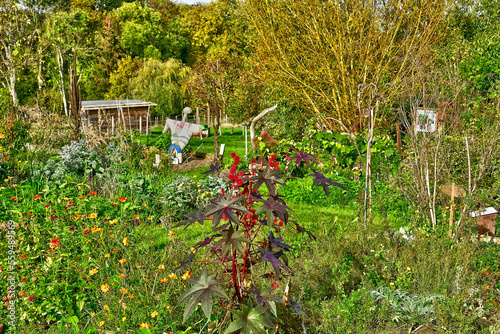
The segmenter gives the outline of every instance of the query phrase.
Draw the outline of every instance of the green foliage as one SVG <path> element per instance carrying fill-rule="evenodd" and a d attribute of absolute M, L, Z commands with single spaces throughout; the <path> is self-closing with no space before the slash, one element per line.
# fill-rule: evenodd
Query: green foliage
<path fill-rule="evenodd" d="M 188 281 L 194 286 L 183 294 L 179 301 L 179 305 L 188 300 L 185 310 L 183 319 L 184 323 L 193 313 L 199 302 L 201 302 L 203 311 L 206 317 L 209 318 L 212 312 L 212 296 L 216 295 L 227 300 L 228 296 L 218 285 L 224 284 L 224 280 L 215 280 L 213 275 L 209 276 L 205 267 L 201 277 L 197 279 L 193 278 L 189 278 Z"/>
<path fill-rule="evenodd" d="M 412 321 L 420 323 L 426 318 L 430 319 L 434 314 L 434 309 L 433 305 L 435 301 L 443 298 L 445 296 L 438 294 L 429 294 L 427 295 L 411 294 L 401 289 L 396 289 L 392 290 L 385 286 L 381 286 L 370 292 L 371 297 L 377 302 L 385 302 L 389 304 L 393 312 L 393 320 L 397 322 L 404 321 Z"/>
<path fill-rule="evenodd" d="M 161 201 L 163 204 L 163 209 L 166 213 L 169 221 L 179 221 L 186 214 L 201 206 L 207 205 L 209 201 L 219 195 L 223 189 L 227 188 L 227 182 L 219 178 L 214 178 L 210 177 L 205 179 L 198 180 L 185 176 L 178 175 L 166 183 L 161 191 Z"/>
<path fill-rule="evenodd" d="M 169 116 L 177 114 L 182 110 L 188 97 L 188 93 L 185 89 L 184 82 L 189 78 L 190 70 L 187 66 L 186 68 L 178 59 L 172 58 L 165 62 L 153 59 L 149 59 L 145 61 L 142 67 L 130 83 L 133 97 L 148 101 L 153 101 L 159 105 L 154 110 L 153 115 L 162 115 Z"/>

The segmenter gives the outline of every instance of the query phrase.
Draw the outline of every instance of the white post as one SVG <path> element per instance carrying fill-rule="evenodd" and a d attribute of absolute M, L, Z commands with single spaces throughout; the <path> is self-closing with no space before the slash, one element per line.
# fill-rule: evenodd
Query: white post
<path fill-rule="evenodd" d="M 245 133 L 245 158 L 247 161 L 248 157 L 248 150 L 247 133 L 247 127 L 245 126 L 244 125 L 243 129 Z"/>
<path fill-rule="evenodd" d="M 112 135 L 114 135 L 114 131 L 115 125 L 114 116 L 112 116 L 111 128 Z"/>
<path fill-rule="evenodd" d="M 197 106 L 196 111 L 196 124 L 200 124 L 199 109 Z"/>
<path fill-rule="evenodd" d="M 146 116 L 146 135 L 150 134 L 149 133 L 148 131 L 149 129 L 148 130 L 149 122 L 149 118 L 150 116 L 148 111 L 148 114 Z"/>
<path fill-rule="evenodd" d="M 139 133 L 142 134 L 142 116 L 140 116 L 139 121 Z"/>

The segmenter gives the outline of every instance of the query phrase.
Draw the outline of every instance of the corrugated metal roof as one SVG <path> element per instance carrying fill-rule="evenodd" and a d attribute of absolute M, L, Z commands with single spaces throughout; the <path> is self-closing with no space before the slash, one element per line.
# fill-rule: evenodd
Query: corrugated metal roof
<path fill-rule="evenodd" d="M 137 100 L 96 100 L 94 101 L 82 101 L 81 104 L 83 110 L 90 110 L 101 109 L 123 107 L 139 107 L 158 106 L 155 103 Z"/>

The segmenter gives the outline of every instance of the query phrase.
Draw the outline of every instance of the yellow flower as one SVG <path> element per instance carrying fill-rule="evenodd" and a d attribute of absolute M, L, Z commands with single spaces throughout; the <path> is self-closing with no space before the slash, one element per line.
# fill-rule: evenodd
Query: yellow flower
<path fill-rule="evenodd" d="M 109 306 L 108 305 L 104 305 L 104 309 L 109 312 L 110 310 Z"/>
<path fill-rule="evenodd" d="M 80 184 L 79 186 L 78 184 L 77 187 L 80 191 L 81 187 Z"/>
<path fill-rule="evenodd" d="M 185 273 L 181 278 L 184 280 L 186 280 L 191 277 L 191 272 L 189 271 Z"/>
<path fill-rule="evenodd" d="M 126 262 L 126 259 L 122 259 L 118 261 L 120 262 L 118 263 L 122 264 Z"/>
<path fill-rule="evenodd" d="M 153 220 L 153 216 L 148 216 L 148 220 Z"/>
<path fill-rule="evenodd" d="M 129 294 L 129 299 L 134 299 L 135 298 L 133 294 Z"/>
<path fill-rule="evenodd" d="M 150 327 L 148 323 L 141 323 L 140 328 L 140 329 L 145 328 L 145 329 L 149 329 Z"/>
<path fill-rule="evenodd" d="M 109 258 L 110 256 L 110 254 L 108 253 L 104 255 L 105 258 Z"/>
<path fill-rule="evenodd" d="M 191 245 L 190 249 L 193 254 L 196 253 L 196 249 L 192 246 Z"/>
<path fill-rule="evenodd" d="M 164 278 L 159 281 L 162 283 L 167 283 L 170 281 L 166 278 Z"/>
<path fill-rule="evenodd" d="M 9 179 L 4 179 L 4 182 L 7 182 L 5 183 L 9 182 Z"/>
<path fill-rule="evenodd" d="M 118 220 L 116 219 L 114 219 L 109 222 L 110 225 L 114 225 L 114 224 L 118 223 Z"/>
<path fill-rule="evenodd" d="M 405 268 L 409 271 L 411 271 L 411 267 L 410 268 L 409 266 Z"/>
<path fill-rule="evenodd" d="M 102 322 L 99 322 L 98 326 L 99 324 L 99 327 L 102 327 L 103 326 L 105 322 L 104 321 L 100 321 Z"/>
<path fill-rule="evenodd" d="M 126 317 L 123 317 L 122 320 L 122 322 L 125 322 L 126 321 Z"/>
<path fill-rule="evenodd" d="M 47 192 L 49 190 L 47 189 L 42 189 L 42 192 Z"/>
<path fill-rule="evenodd" d="M 126 236 L 123 240 L 124 247 L 125 246 L 129 246 L 129 240 Z"/>
<path fill-rule="evenodd" d="M 183 186 L 183 183 L 182 183 L 178 186 L 181 187 Z"/>
<path fill-rule="evenodd" d="M 151 317 L 154 318 L 157 316 L 158 316 L 159 313 L 157 311 L 153 311 L 151 314 Z"/>
<path fill-rule="evenodd" d="M 158 266 L 158 269 L 161 270 L 165 270 L 165 266 L 162 264 Z"/>
<path fill-rule="evenodd" d="M 96 269 L 91 269 L 89 272 L 90 275 L 93 275 L 97 273 L 99 271 Z"/>
<path fill-rule="evenodd" d="M 172 273 L 168 276 L 172 279 L 177 279 L 177 275 L 174 273 Z"/>
<path fill-rule="evenodd" d="M 93 311 L 91 314 L 91 317 L 95 317 L 95 313 Z"/>
<path fill-rule="evenodd" d="M 142 206 L 147 207 L 147 204 L 145 203 L 142 204 L 144 205 Z"/>
<path fill-rule="evenodd" d="M 167 305 L 166 308 L 169 312 L 170 313 L 172 313 L 172 311 L 171 307 Z"/>
<path fill-rule="evenodd" d="M 127 276 L 124 274 L 119 275 L 120 278 L 124 278 Z"/>
<path fill-rule="evenodd" d="M 389 283 L 390 286 L 394 286 L 395 284 L 392 282 Z"/>
<path fill-rule="evenodd" d="M 65 197 L 62 199 L 65 201 L 69 201 L 69 198 Z"/>
<path fill-rule="evenodd" d="M 171 236 L 172 238 L 175 234 L 175 232 L 171 231 L 169 233 L 170 238 Z"/>
<path fill-rule="evenodd" d="M 91 228 L 92 232 L 95 233 L 99 232 L 103 230 L 102 228 L 98 228 L 94 226 L 92 227 Z"/>
<path fill-rule="evenodd" d="M 109 286 L 108 284 L 104 284 L 102 285 L 101 286 L 101 291 L 105 293 L 106 293 L 108 292 L 110 287 Z"/>
<path fill-rule="evenodd" d="M 121 288 L 123 289 L 120 289 L 120 292 L 123 294 L 127 294 L 128 292 L 129 291 L 125 288 Z"/>
<path fill-rule="evenodd" d="M 97 217 L 97 213 L 91 213 L 88 217 L 92 219 L 98 218 Z"/>

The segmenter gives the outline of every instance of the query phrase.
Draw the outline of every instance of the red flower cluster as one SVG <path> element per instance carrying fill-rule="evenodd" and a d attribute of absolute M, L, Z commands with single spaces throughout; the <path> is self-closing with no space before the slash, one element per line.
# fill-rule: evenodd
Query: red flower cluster
<path fill-rule="evenodd" d="M 97 191 L 92 191 L 91 193 L 90 191 L 88 195 L 91 196 L 97 195 Z"/>
<path fill-rule="evenodd" d="M 53 238 L 50 243 L 50 245 L 49 243 L 50 248 L 55 249 L 59 248 L 60 246 L 61 248 L 61 244 L 59 239 L 57 238 Z"/>
<path fill-rule="evenodd" d="M 269 160 L 269 166 L 273 168 L 275 170 L 279 170 L 279 164 L 277 160 L 276 162 L 276 155 L 272 154 Z"/>
<path fill-rule="evenodd" d="M 236 173 L 236 169 L 239 164 L 240 157 L 238 156 L 233 152 L 232 154 L 231 152 L 231 158 L 235 159 L 233 164 L 230 168 L 230 172 L 228 178 L 230 180 L 237 184 L 235 186 L 233 183 L 233 188 L 234 190 L 237 186 L 241 186 L 243 183 L 243 179 L 241 178 L 245 175 L 244 174 L 241 170 L 239 173 Z"/>
<path fill-rule="evenodd" d="M 11 197 L 10 200 L 13 201 L 17 201 L 20 200 L 16 197 Z"/>
<path fill-rule="evenodd" d="M 41 199 L 43 197 L 40 195 L 36 195 L 32 198 L 35 200 Z"/>
<path fill-rule="evenodd" d="M 118 201 L 124 202 L 128 199 L 124 197 L 120 197 L 119 196 Z"/>

